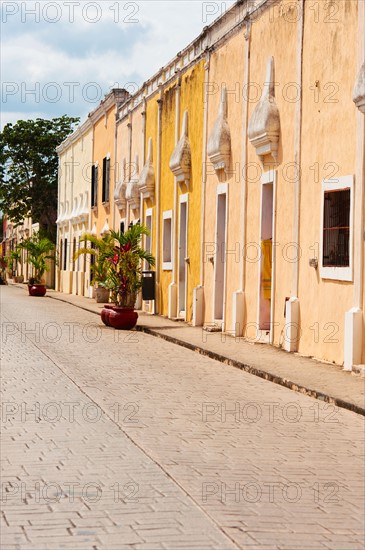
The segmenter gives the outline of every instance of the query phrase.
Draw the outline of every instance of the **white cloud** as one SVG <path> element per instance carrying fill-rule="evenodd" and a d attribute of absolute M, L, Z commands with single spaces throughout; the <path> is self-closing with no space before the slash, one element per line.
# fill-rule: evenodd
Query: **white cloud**
<path fill-rule="evenodd" d="M 1 53 L 2 79 L 2 107 L 3 119 L 13 121 L 12 117 L 31 118 L 33 114 L 47 118 L 67 113 L 73 116 L 85 116 L 115 83 L 122 87 L 131 81 L 139 85 L 164 65 L 199 34 L 204 27 L 234 2 L 173 1 L 103 2 L 85 2 L 81 1 L 80 6 L 75 8 L 74 22 L 69 22 L 70 8 L 59 0 L 61 20 L 53 24 L 48 21 L 57 16 L 57 11 L 54 7 L 55 2 L 48 2 L 50 7 L 47 11 L 39 11 L 37 23 L 34 15 L 27 15 L 22 7 L 25 2 L 18 2 L 19 10 L 17 14 L 7 16 L 3 34 Z M 98 4 L 100 21 L 94 24 L 89 21 L 97 15 L 95 8 L 82 12 L 86 5 Z M 27 10 L 34 6 L 35 2 L 26 2 Z M 97 83 L 97 87 L 90 86 L 91 81 Z M 46 4 L 38 3 L 42 10 Z M 96 101 L 89 101 L 93 95 Z M 74 83 L 72 92 L 70 82 Z"/>
<path fill-rule="evenodd" d="M 37 118 L 47 118 L 43 112 L 30 112 L 26 113 L 22 112 L 16 112 L 8 111 L 6 112 L 2 111 L 0 118 L 0 130 L 2 130 L 4 126 L 8 123 L 15 123 L 19 120 L 34 120 Z"/>

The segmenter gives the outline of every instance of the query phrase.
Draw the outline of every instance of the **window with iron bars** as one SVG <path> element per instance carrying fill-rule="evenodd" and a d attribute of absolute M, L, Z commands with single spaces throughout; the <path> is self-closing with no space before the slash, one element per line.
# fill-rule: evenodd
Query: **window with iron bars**
<path fill-rule="evenodd" d="M 104 203 L 109 202 L 110 186 L 110 158 L 106 156 L 103 160 L 103 166 L 102 187 L 102 202 Z"/>
<path fill-rule="evenodd" d="M 323 267 L 348 267 L 350 264 L 350 208 L 351 192 L 350 188 L 325 191 L 324 196 L 323 227 L 323 254 L 322 263 Z"/>
<path fill-rule="evenodd" d="M 98 168 L 97 164 L 92 166 L 91 181 L 91 207 L 97 207 L 98 185 Z"/>

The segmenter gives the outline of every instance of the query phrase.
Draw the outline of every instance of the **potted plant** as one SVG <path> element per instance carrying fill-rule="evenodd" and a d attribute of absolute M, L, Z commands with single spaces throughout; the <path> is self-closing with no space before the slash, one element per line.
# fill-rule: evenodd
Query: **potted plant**
<path fill-rule="evenodd" d="M 150 235 L 149 229 L 145 226 L 137 224 L 132 226 L 124 233 L 113 231 L 109 232 L 113 243 L 112 254 L 106 258 L 109 265 L 105 286 L 111 291 L 111 300 L 114 305 L 112 309 L 107 315 L 107 323 L 115 328 L 129 330 L 133 328 L 137 322 L 138 315 L 134 308 L 137 294 L 142 285 L 142 261 L 146 260 L 152 268 L 155 264 L 154 256 L 140 246 L 142 235 Z"/>
<path fill-rule="evenodd" d="M 109 267 L 109 263 L 106 258 L 111 255 L 113 247 L 113 242 L 109 234 L 104 235 L 101 239 L 89 233 L 85 233 L 79 240 L 86 243 L 90 242 L 92 246 L 85 246 L 79 249 L 75 254 L 72 261 L 76 261 L 78 257 L 85 254 L 93 257 L 93 262 L 91 266 L 91 284 L 95 286 L 95 297 L 97 303 L 101 303 L 108 302 L 110 291 L 105 286 Z"/>
<path fill-rule="evenodd" d="M 23 275 L 18 275 L 18 264 L 21 263 L 21 253 L 19 249 L 19 244 L 14 250 L 10 251 L 9 256 L 10 262 L 10 266 L 12 266 L 12 271 L 16 273 L 15 274 L 13 278 L 15 283 L 21 283 L 25 280 L 24 279 Z M 14 262 L 15 264 L 15 270 L 14 267 Z"/>
<path fill-rule="evenodd" d="M 45 272 L 50 270 L 47 264 L 47 259 L 55 259 L 55 253 L 56 245 L 47 237 L 41 237 L 39 232 L 34 232 L 32 236 L 22 242 L 18 246 L 19 249 L 27 251 L 27 261 L 33 268 L 33 277 L 29 278 L 28 287 L 29 294 L 32 296 L 44 296 L 46 293 L 46 289 L 45 282 L 43 278 Z"/>

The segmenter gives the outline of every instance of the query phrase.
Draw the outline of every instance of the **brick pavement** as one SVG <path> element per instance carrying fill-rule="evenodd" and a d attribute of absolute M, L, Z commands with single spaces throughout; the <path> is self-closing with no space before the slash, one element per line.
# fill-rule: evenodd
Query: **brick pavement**
<path fill-rule="evenodd" d="M 153 316 L 140 313 L 137 328 L 141 330 L 217 359 L 256 375 L 299 392 L 356 412 L 365 415 L 365 377 L 355 373 L 345 372 L 340 366 L 322 362 L 296 354 L 290 353 L 266 344 L 256 344 L 240 338 L 234 338 L 220 333 L 208 332 L 203 331 L 201 327 L 192 327 L 182 322 L 175 322 L 160 316 Z M 61 300 L 95 313 L 100 314 L 102 306 L 91 299 L 49 291 L 49 297 Z"/>
<path fill-rule="evenodd" d="M 319 549 L 363 549 L 364 534 L 363 513 L 364 465 L 363 418 L 351 412 L 317 401 L 146 334 L 135 332 L 125 334 L 103 326 L 93 314 L 54 300 L 30 298 L 21 290 L 7 287 L 1 290 L 3 322 L 2 327 L 4 386 L 7 401 L 14 401 L 20 409 L 2 425 L 7 445 L 2 446 L 8 497 L 3 505 L 7 535 L 4 549 L 23 548 L 119 548 L 178 548 Z M 33 415 L 22 417 L 21 402 L 32 408 L 35 401 L 40 402 L 40 421 L 35 423 Z M 97 502 L 83 492 L 88 483 L 94 483 L 103 493 Z M 53 503 L 51 482 L 58 483 L 52 491 L 62 488 L 62 498 Z M 74 502 L 70 502 L 70 489 L 64 485 L 77 481 Z M 66 401 L 75 404 L 75 417 L 72 423 Z M 52 423 L 48 417 L 58 412 L 57 403 L 63 416 Z M 138 504 L 131 500 L 138 489 Z M 115 502 L 116 482 L 120 501 Z M 49 489 L 45 499 L 41 487 Z M 95 411 L 101 414 L 93 423 Z M 27 484 L 23 496 L 21 483 Z"/>
<path fill-rule="evenodd" d="M 1 550 L 26 549 L 43 550 L 76 549 L 144 549 L 171 548 L 170 541 L 178 548 L 237 548 L 230 540 L 173 480 L 120 428 L 126 423 L 133 420 L 133 406 L 124 410 L 126 396 L 118 394 L 115 403 L 120 403 L 120 412 L 115 406 L 105 412 L 86 392 L 94 386 L 92 376 L 82 389 L 55 363 L 50 354 L 56 334 L 50 324 L 38 343 L 37 333 L 23 337 L 20 332 L 10 336 L 14 314 L 13 304 L 2 302 L 2 432 L 2 519 Z M 40 319 L 45 302 L 23 304 L 22 298 L 17 305 L 16 318 L 24 320 L 27 326 L 19 324 L 20 330 L 33 329 L 31 318 Z M 64 355 L 66 364 L 70 367 L 82 351 L 75 341 L 78 351 L 70 356 Z M 50 323 L 54 322 L 55 316 L 51 314 Z"/>

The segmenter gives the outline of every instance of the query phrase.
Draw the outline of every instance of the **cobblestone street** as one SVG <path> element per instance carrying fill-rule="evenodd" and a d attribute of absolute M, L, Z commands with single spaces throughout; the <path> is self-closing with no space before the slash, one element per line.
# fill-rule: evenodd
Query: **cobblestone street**
<path fill-rule="evenodd" d="M 55 300 L 29 297 L 23 288 L 1 286 L 2 416 L 2 505 L 1 550 L 189 549 L 308 550 L 363 550 L 364 544 L 364 417 L 297 393 L 171 343 L 140 332 L 125 333 L 104 326 L 94 314 Z"/>

